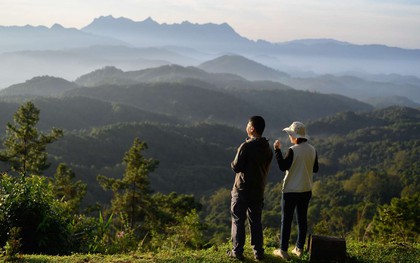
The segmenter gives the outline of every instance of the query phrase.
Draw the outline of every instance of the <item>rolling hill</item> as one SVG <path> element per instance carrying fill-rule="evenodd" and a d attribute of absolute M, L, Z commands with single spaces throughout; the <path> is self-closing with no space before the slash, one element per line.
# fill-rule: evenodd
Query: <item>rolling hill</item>
<path fill-rule="evenodd" d="M 225 55 L 212 60 L 208 61 L 201 64 L 198 67 L 208 72 L 219 73 L 229 73 L 238 75 L 243 77 L 249 80 L 265 80 L 280 81 L 284 78 L 290 76 L 287 74 L 263 65 L 254 61 L 238 55 Z"/>
<path fill-rule="evenodd" d="M 79 87 L 74 83 L 61 78 L 46 76 L 42 76 L 40 77 L 35 77 L 31 79 L 26 81 L 25 83 L 15 84 L 7 88 L 0 90 L 0 96 L 43 96 L 48 97 L 50 96 L 55 97 L 60 96 L 63 92 Z"/>
<path fill-rule="evenodd" d="M 92 112 L 88 109 L 96 107 L 83 102 L 78 102 L 77 96 L 95 100 L 92 105 L 97 105 L 96 99 L 104 102 L 133 107 L 146 112 L 154 113 L 189 122 L 200 121 L 204 120 L 242 127 L 244 122 L 249 116 L 257 114 L 264 116 L 271 124 L 268 130 L 276 131 L 296 119 L 304 121 L 325 116 L 342 111 L 362 111 L 372 109 L 369 105 L 343 96 L 296 90 L 277 82 L 267 81 L 248 81 L 237 75 L 225 73 L 210 73 L 194 67 L 184 67 L 176 65 L 169 65 L 137 71 L 123 71 L 114 67 L 106 67 L 81 76 L 74 83 L 51 77 L 40 77 L 6 89 L 5 92 L 24 95 L 29 89 L 33 95 L 46 95 L 45 89 L 50 87 L 49 95 L 55 94 L 61 96 L 62 101 L 72 100 L 73 105 L 83 105 L 89 112 L 85 117 L 91 114 L 98 114 L 97 109 Z M 62 126 L 67 129 L 82 128 L 80 124 L 73 126 L 69 123 Z M 54 106 L 54 110 L 44 109 L 51 114 L 57 114 L 63 111 Z M 137 120 L 136 117 L 127 117 L 120 115 L 122 121 L 128 121 Z M 119 119 L 109 116 L 110 122 L 105 124 L 115 123 Z M 160 122 L 162 118 L 153 115 L 151 122 L 155 118 Z M 96 125 L 101 125 L 101 122 L 91 120 Z M 6 99 L 11 100 L 10 96 L 2 96 Z M 89 127 L 93 126 L 81 121 Z M 78 112 L 72 108 L 70 111 Z M 69 106 L 63 103 L 63 107 Z M 137 114 L 126 114 L 129 116 Z M 100 120 L 107 118 L 96 118 Z M 78 99 L 82 101 L 87 99 Z"/>
<path fill-rule="evenodd" d="M 95 98 L 110 102 L 114 102 L 131 106 L 144 110 L 161 114 L 165 114 L 191 121 L 196 121 L 207 120 L 235 124 L 242 123 L 254 112 L 259 110 L 252 105 L 246 105 L 243 101 L 232 95 L 195 86 L 186 85 L 181 83 L 157 82 L 155 83 L 143 83 L 123 86 L 115 85 L 107 85 L 95 87 L 74 89 L 67 92 L 65 96 L 79 96 Z"/>

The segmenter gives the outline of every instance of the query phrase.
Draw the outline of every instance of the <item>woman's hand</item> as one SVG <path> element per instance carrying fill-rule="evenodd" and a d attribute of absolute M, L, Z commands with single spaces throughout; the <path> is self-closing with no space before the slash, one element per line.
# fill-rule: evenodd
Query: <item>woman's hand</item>
<path fill-rule="evenodd" d="M 275 150 L 279 150 L 281 146 L 281 144 L 280 140 L 276 140 L 273 145 L 274 149 Z"/>

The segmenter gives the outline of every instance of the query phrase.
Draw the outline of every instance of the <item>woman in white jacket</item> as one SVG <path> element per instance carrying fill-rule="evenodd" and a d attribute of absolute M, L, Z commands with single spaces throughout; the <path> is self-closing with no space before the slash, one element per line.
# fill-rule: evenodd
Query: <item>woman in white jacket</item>
<path fill-rule="evenodd" d="M 302 255 L 303 249 L 305 242 L 307 231 L 307 212 L 310 199 L 312 195 L 313 173 L 318 172 L 318 159 L 316 150 L 312 145 L 308 143 L 308 139 L 305 127 L 303 123 L 295 121 L 288 127 L 282 130 L 289 134 L 289 139 L 293 145 L 288 150 L 284 158 L 281 151 L 281 143 L 278 139 L 274 143 L 274 148 L 277 162 L 281 171 L 287 171 L 283 180 L 281 235 L 280 248 L 275 250 L 274 254 L 288 260 L 290 255 L 287 252 L 289 245 L 289 240 L 294 212 L 296 209 L 298 228 L 298 236 L 296 246 L 292 252 L 299 257 Z"/>

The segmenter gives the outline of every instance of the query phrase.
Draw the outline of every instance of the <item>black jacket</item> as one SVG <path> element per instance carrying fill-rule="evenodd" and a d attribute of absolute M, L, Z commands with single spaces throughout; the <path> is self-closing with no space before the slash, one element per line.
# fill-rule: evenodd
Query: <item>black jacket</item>
<path fill-rule="evenodd" d="M 266 138 L 263 137 L 259 138 L 252 138 L 248 139 L 243 143 L 239 147 L 235 158 L 231 164 L 232 169 L 236 174 L 235 182 L 232 191 L 243 194 L 250 200 L 262 200 L 264 197 L 264 191 L 271 162 L 272 161 L 273 153 Z"/>

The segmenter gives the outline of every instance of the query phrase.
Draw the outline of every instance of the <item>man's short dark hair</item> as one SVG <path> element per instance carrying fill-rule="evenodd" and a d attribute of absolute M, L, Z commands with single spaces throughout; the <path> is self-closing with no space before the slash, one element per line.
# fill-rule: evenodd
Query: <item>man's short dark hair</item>
<path fill-rule="evenodd" d="M 253 116 L 251 117 L 250 117 L 249 121 L 254 128 L 256 132 L 260 135 L 262 135 L 265 128 L 265 121 L 263 117 L 259 116 Z"/>

